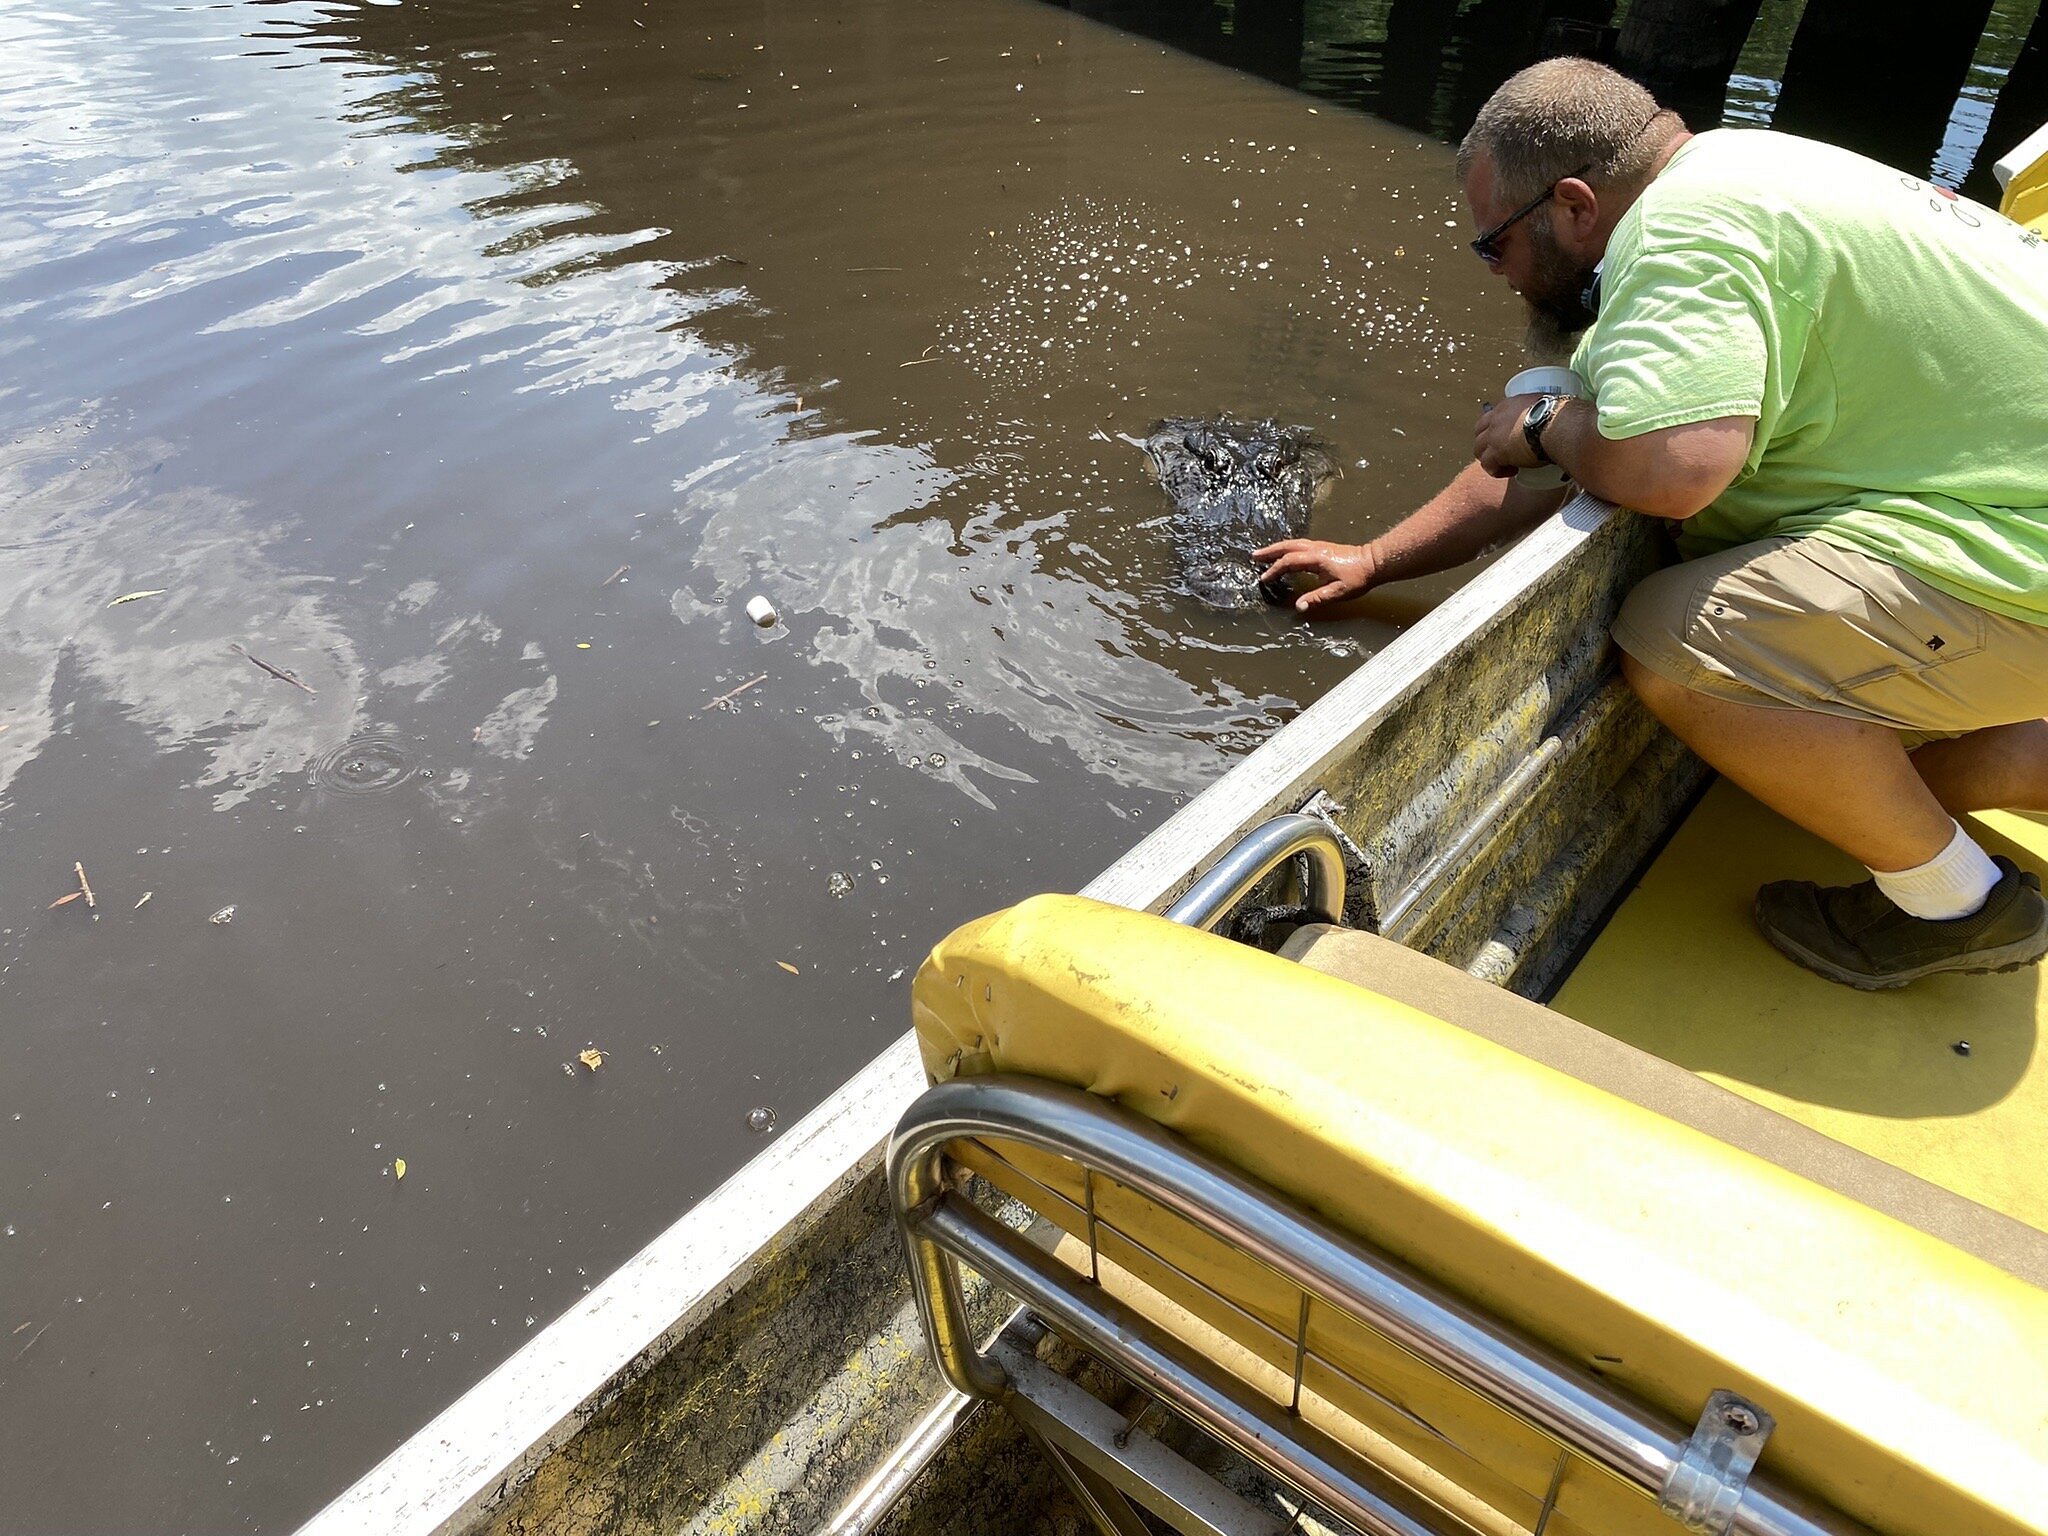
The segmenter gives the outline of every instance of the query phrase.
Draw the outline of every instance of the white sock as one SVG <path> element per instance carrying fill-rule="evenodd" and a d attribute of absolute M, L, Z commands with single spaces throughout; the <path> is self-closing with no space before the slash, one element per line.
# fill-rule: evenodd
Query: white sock
<path fill-rule="evenodd" d="M 1977 913 L 2002 874 L 1986 852 L 1956 823 L 1955 835 L 1939 855 L 1920 866 L 1889 872 L 1872 870 L 1878 889 L 1897 906 L 1915 917 L 1937 920 L 1950 920 Z"/>

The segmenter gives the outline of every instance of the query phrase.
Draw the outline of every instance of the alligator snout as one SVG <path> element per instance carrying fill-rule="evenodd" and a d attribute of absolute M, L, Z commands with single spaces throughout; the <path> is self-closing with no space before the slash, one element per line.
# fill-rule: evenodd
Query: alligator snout
<path fill-rule="evenodd" d="M 1252 551 L 1279 540 L 1307 535 L 1317 496 L 1336 470 L 1330 456 L 1305 428 L 1223 417 L 1169 419 L 1156 425 L 1143 444 L 1174 511 L 1169 524 L 1185 589 L 1199 601 L 1218 609 L 1243 609 L 1261 601 L 1285 603 L 1288 594 L 1262 585 Z"/>

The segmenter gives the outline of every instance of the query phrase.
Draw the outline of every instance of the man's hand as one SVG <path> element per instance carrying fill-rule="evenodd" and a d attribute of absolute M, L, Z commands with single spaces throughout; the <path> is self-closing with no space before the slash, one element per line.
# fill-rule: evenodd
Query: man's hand
<path fill-rule="evenodd" d="M 1518 394 L 1482 411 L 1475 426 L 1474 458 L 1489 476 L 1505 479 L 1524 469 L 1536 467 L 1541 462 L 1526 440 L 1522 427 L 1527 413 L 1543 396 Z"/>
<path fill-rule="evenodd" d="M 1326 605 L 1364 593 L 1371 586 L 1377 573 L 1377 562 L 1369 545 L 1357 546 L 1305 539 L 1290 539 L 1254 551 L 1253 560 L 1269 563 L 1260 580 L 1269 583 L 1296 571 L 1312 572 L 1320 578 L 1319 585 L 1295 599 L 1296 611 L 1307 615 Z"/>

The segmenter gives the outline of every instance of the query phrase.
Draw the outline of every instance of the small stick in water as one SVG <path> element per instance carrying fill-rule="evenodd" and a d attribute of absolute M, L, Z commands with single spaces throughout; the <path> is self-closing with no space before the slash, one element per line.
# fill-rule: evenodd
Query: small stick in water
<path fill-rule="evenodd" d="M 291 672 L 279 668 L 250 653 L 239 644 L 231 642 L 231 648 L 266 672 L 312 695 L 316 694 L 316 690 L 307 685 Z"/>
<path fill-rule="evenodd" d="M 87 878 L 81 862 L 75 860 L 74 869 L 86 904 L 89 909 L 96 908 L 96 898 Z"/>
<path fill-rule="evenodd" d="M 616 570 L 600 584 L 601 588 L 609 586 L 621 580 L 631 568 L 627 563 Z"/>
<path fill-rule="evenodd" d="M 763 673 L 751 678 L 709 702 L 700 708 L 700 712 L 707 712 L 716 708 L 727 707 L 742 693 L 766 680 L 768 674 Z"/>

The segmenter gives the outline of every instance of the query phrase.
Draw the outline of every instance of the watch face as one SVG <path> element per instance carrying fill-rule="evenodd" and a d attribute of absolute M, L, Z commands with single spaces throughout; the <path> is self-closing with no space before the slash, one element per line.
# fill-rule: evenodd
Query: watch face
<path fill-rule="evenodd" d="M 1541 465 L 1554 462 L 1544 447 L 1541 439 L 1543 431 L 1559 406 L 1560 396 L 1546 395 L 1537 401 L 1529 410 L 1523 420 L 1522 434 L 1528 447 Z"/>

